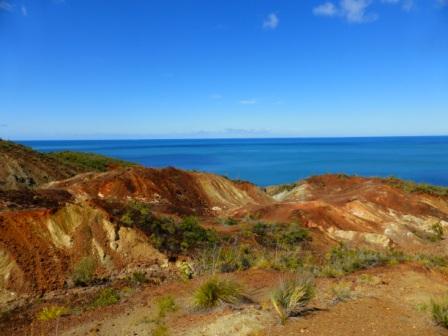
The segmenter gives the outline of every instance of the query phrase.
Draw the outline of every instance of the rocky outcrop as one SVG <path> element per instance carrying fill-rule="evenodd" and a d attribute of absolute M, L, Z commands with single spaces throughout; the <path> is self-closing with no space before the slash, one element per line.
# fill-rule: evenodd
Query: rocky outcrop
<path fill-rule="evenodd" d="M 309 227 L 316 228 L 332 239 L 348 243 L 363 244 L 384 248 L 396 245 L 418 251 L 423 251 L 427 248 L 433 248 L 435 244 L 427 244 L 436 238 L 435 226 L 439 226 L 443 229 L 448 229 L 448 197 L 422 191 L 416 192 L 411 192 L 392 186 L 385 179 L 373 178 L 353 177 L 342 175 L 325 175 L 315 177 L 284 187 L 268 187 L 268 193 L 279 202 L 255 210 L 261 217 L 286 221 L 297 219 Z"/>
<path fill-rule="evenodd" d="M 150 245 L 146 236 L 137 229 L 120 227 L 110 222 L 107 213 L 84 202 L 79 203 L 68 203 L 56 211 L 45 209 L 36 209 L 20 211 L 5 211 L 0 213 L 0 276 L 0 301 L 9 299 L 15 293 L 29 293 L 44 292 L 55 289 L 62 288 L 70 278 L 74 267 L 83 257 L 89 256 L 93 258 L 97 266 L 97 276 L 109 277 L 114 274 L 119 274 L 121 270 L 138 266 L 142 268 L 166 264 L 166 257 Z"/>
<path fill-rule="evenodd" d="M 79 198 L 88 199 L 97 198 L 124 201 L 132 199 L 151 204 L 158 211 L 183 215 L 193 214 L 202 216 L 211 215 L 218 215 L 228 210 L 251 205 L 269 204 L 273 200 L 256 186 L 247 182 L 235 182 L 224 177 L 212 174 L 184 171 L 173 168 L 157 169 L 137 167 L 123 168 L 103 173 L 93 173 L 81 174 L 77 176 L 63 181 L 59 181 L 48 184 L 44 188 L 63 189 L 68 191 Z"/>

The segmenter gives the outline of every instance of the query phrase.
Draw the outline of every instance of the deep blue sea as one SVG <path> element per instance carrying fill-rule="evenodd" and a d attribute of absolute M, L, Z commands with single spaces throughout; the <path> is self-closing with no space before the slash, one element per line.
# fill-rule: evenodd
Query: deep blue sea
<path fill-rule="evenodd" d="M 30 141 L 20 141 L 24 144 L 44 152 L 70 150 L 92 152 L 135 162 L 151 167 L 161 167 L 172 166 L 185 169 L 193 169 L 221 174 L 236 179 L 244 179 L 262 186 L 293 182 L 312 175 L 328 173 L 342 173 L 369 176 L 393 176 L 416 181 L 448 186 L 448 136 L 441 137 L 386 137 L 364 138 L 310 138 L 266 139 L 213 139 L 191 140 L 146 140 Z"/>

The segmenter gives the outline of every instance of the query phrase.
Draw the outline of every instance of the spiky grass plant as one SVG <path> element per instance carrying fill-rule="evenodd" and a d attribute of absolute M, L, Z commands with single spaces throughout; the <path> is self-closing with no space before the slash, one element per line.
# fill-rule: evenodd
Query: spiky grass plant
<path fill-rule="evenodd" d="M 40 311 L 38 312 L 37 316 L 37 320 L 42 321 L 46 321 L 53 320 L 58 318 L 62 315 L 67 313 L 68 312 L 68 308 L 63 306 L 47 306 L 49 307 L 45 307 Z"/>
<path fill-rule="evenodd" d="M 62 306 L 47 306 L 49 307 L 44 307 L 36 316 L 37 320 L 42 321 L 49 321 L 56 320 L 55 330 L 54 335 L 58 336 L 59 325 L 59 321 L 61 316 L 68 313 L 69 311 L 70 310 L 66 307 Z"/>
<path fill-rule="evenodd" d="M 430 306 L 433 319 L 436 323 L 437 324 L 445 328 L 448 328 L 448 296 L 445 296 L 444 298 L 437 301 L 431 300 Z"/>
<path fill-rule="evenodd" d="M 216 276 L 213 276 L 206 281 L 196 289 L 193 296 L 194 306 L 199 309 L 205 309 L 214 307 L 221 303 L 226 303 L 235 304 L 242 301 L 245 298 L 242 286 L 233 280 L 220 278 Z"/>
<path fill-rule="evenodd" d="M 271 302 L 282 324 L 284 324 L 289 317 L 300 315 L 305 307 L 313 297 L 315 292 L 315 287 L 311 278 L 298 277 L 296 278 L 282 281 L 277 289 L 274 290 L 271 296 Z"/>

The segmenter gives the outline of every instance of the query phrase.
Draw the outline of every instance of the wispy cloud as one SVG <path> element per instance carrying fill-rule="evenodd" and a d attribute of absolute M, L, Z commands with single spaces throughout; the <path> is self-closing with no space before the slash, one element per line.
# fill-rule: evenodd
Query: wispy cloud
<path fill-rule="evenodd" d="M 223 96 L 222 95 L 218 93 L 213 93 L 215 94 L 211 94 L 210 97 L 211 99 L 215 100 L 219 100 L 223 98 Z"/>
<path fill-rule="evenodd" d="M 410 11 L 415 8 L 414 0 L 381 0 L 382 3 L 396 5 L 400 5 L 403 10 L 406 11 Z"/>
<path fill-rule="evenodd" d="M 338 5 L 332 2 L 327 2 L 322 4 L 318 6 L 313 9 L 313 14 L 321 16 L 333 17 L 337 16 L 343 18 L 349 22 L 354 23 L 363 23 L 375 21 L 377 19 L 377 15 L 369 11 L 369 8 L 372 3 L 372 0 L 341 0 Z"/>
<path fill-rule="evenodd" d="M 272 13 L 267 16 L 267 17 L 263 22 L 263 28 L 266 29 L 273 30 L 277 28 L 279 24 L 279 20 L 278 16 L 274 13 Z"/>
<path fill-rule="evenodd" d="M 367 11 L 372 2 L 371 0 L 342 0 L 340 4 L 341 9 L 344 17 L 350 22 L 357 23 L 361 23 L 374 21 L 377 19 L 377 15 Z"/>
<path fill-rule="evenodd" d="M 325 16 L 334 16 L 338 14 L 338 10 L 337 8 L 334 4 L 330 2 L 326 2 L 318 6 L 313 9 L 313 13 L 316 15 Z"/>
<path fill-rule="evenodd" d="M 13 5 L 8 1 L 4 0 L 0 0 L 0 10 L 8 11 L 12 11 L 13 9 Z"/>
<path fill-rule="evenodd" d="M 22 5 L 21 8 L 21 12 L 23 16 L 28 16 L 28 11 L 26 6 Z"/>
<path fill-rule="evenodd" d="M 256 99 L 243 99 L 245 100 L 240 100 L 240 102 L 239 103 L 243 105 L 253 105 L 257 103 Z"/>
<path fill-rule="evenodd" d="M 448 0 L 437 0 L 437 3 L 441 6 L 448 6 Z"/>

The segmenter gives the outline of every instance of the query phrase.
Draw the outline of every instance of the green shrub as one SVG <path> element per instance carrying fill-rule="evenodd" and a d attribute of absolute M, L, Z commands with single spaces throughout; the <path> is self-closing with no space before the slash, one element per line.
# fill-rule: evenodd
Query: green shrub
<path fill-rule="evenodd" d="M 98 154 L 82 152 L 66 151 L 61 152 L 57 152 L 47 153 L 46 155 L 62 162 L 69 165 L 75 166 L 84 170 L 91 171 L 98 171 L 103 172 L 107 171 L 110 167 L 131 166 L 135 166 L 136 164 L 129 162 L 100 155 Z"/>
<path fill-rule="evenodd" d="M 120 300 L 120 296 L 117 290 L 113 288 L 103 288 L 97 295 L 93 301 L 91 305 L 92 308 L 96 308 L 101 307 L 112 305 L 118 303 Z"/>
<path fill-rule="evenodd" d="M 420 184 L 410 181 L 403 180 L 393 177 L 383 179 L 386 183 L 393 187 L 398 188 L 408 193 L 424 193 L 436 196 L 448 196 L 448 188 L 444 187 L 436 186 L 428 184 Z"/>
<path fill-rule="evenodd" d="M 445 328 L 448 328 L 448 297 L 446 297 L 438 301 L 434 301 L 432 300 L 430 304 L 432 316 L 434 321 L 439 325 Z"/>
<path fill-rule="evenodd" d="M 129 278 L 129 282 L 132 284 L 136 285 L 140 285 L 148 282 L 148 278 L 147 280 L 146 275 L 144 272 L 135 271 Z"/>
<path fill-rule="evenodd" d="M 437 223 L 432 225 L 431 229 L 433 233 L 433 241 L 439 241 L 443 239 L 444 233 L 444 229 L 440 222 Z"/>
<path fill-rule="evenodd" d="M 386 264 L 389 259 L 385 254 L 376 251 L 366 250 L 349 249 L 342 245 L 339 245 L 331 250 L 327 255 L 326 259 L 327 263 L 323 266 L 322 271 L 323 275 L 327 276 L 334 277 L 375 266 Z"/>
<path fill-rule="evenodd" d="M 238 220 L 234 218 L 228 217 L 229 218 L 222 219 L 221 218 L 220 223 L 226 226 L 234 226 L 239 224 L 239 222 Z"/>
<path fill-rule="evenodd" d="M 310 236 L 309 231 L 303 228 L 296 224 L 292 224 L 287 228 L 286 232 L 280 234 L 279 241 L 280 244 L 285 246 L 288 248 L 290 248 L 304 241 L 310 240 Z"/>
<path fill-rule="evenodd" d="M 221 303 L 228 303 L 235 304 L 242 301 L 244 298 L 243 290 L 241 286 L 237 283 L 231 280 L 227 279 L 222 279 L 215 276 L 210 278 L 197 288 L 193 295 L 194 305 L 197 308 L 202 309 L 211 308 Z"/>
<path fill-rule="evenodd" d="M 297 223 L 285 224 L 269 224 L 261 222 L 257 222 L 252 228 L 252 232 L 255 236 L 256 241 L 261 245 L 270 248 L 278 248 L 289 249 L 302 242 L 310 240 L 310 235 L 308 230 L 299 226 Z"/>
<path fill-rule="evenodd" d="M 413 260 L 424 265 L 425 266 L 432 268 L 441 267 L 448 267 L 448 261 L 447 257 L 443 256 L 431 255 L 422 254 L 418 254 L 413 257 Z"/>
<path fill-rule="evenodd" d="M 153 215 L 148 205 L 140 202 L 129 202 L 126 207 L 119 216 L 119 223 L 124 226 L 131 227 L 137 227 L 148 235 L 153 245 L 161 251 L 170 255 L 175 255 L 188 252 L 198 248 L 202 248 L 216 244 L 219 242 L 218 236 L 214 231 L 203 228 L 195 217 L 185 217 L 178 223 L 174 219 L 166 217 L 157 217 Z"/>
<path fill-rule="evenodd" d="M 72 275 L 72 279 L 75 285 L 80 286 L 85 286 L 89 285 L 92 281 L 96 270 L 96 263 L 94 258 L 90 256 L 82 258 L 75 266 Z"/>
<path fill-rule="evenodd" d="M 156 303 L 157 305 L 157 315 L 159 320 L 164 318 L 165 317 L 167 313 L 173 312 L 177 310 L 177 307 L 175 301 L 172 296 L 171 297 L 170 295 L 159 298 Z"/>
<path fill-rule="evenodd" d="M 282 281 L 278 288 L 274 290 L 271 296 L 271 301 L 278 316 L 283 325 L 289 317 L 300 315 L 305 307 L 313 297 L 315 292 L 315 286 L 311 279 L 307 278 L 296 278 L 290 280 Z"/>

